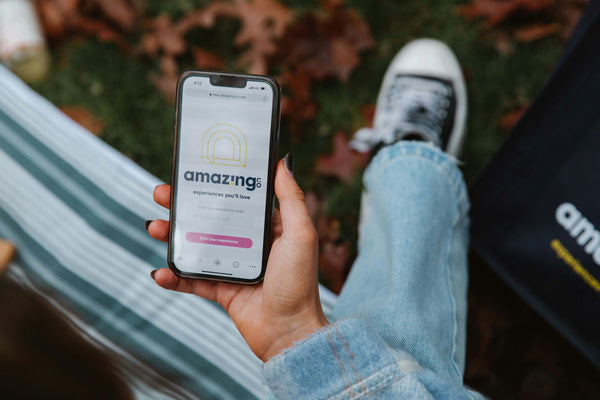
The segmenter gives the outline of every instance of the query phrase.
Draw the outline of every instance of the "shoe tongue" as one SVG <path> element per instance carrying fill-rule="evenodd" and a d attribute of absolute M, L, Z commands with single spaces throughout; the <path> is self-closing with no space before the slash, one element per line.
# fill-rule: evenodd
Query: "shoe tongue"
<path fill-rule="evenodd" d="M 432 142 L 437 145 L 440 145 L 435 141 L 438 137 L 437 135 L 433 136 L 416 130 L 412 130 L 410 131 L 397 131 L 395 134 L 396 141 L 400 140 L 409 141 L 415 141 Z"/>
<path fill-rule="evenodd" d="M 442 146 L 442 141 L 440 135 L 428 125 L 423 123 L 413 123 L 415 122 L 402 121 L 397 124 L 394 134 L 394 141 L 405 140 L 419 140 L 429 142 L 431 142 L 437 146 Z"/>
<path fill-rule="evenodd" d="M 391 135 L 388 134 L 388 139 L 393 141 L 404 140 L 411 135 L 422 140 L 431 142 L 438 146 L 442 145 L 442 134 L 444 130 L 451 103 L 447 95 L 452 92 L 452 85 L 440 79 L 425 77 L 398 75 L 387 100 L 386 112 L 388 120 L 383 125 L 388 129 L 392 129 Z"/>

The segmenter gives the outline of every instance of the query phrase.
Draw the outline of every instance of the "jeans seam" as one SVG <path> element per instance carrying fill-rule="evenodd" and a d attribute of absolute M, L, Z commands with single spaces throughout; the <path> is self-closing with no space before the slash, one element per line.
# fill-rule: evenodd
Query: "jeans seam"
<path fill-rule="evenodd" d="M 330 400 L 340 400 L 344 398 L 349 398 L 353 399 L 361 397 L 377 391 L 382 388 L 389 385 L 392 381 L 404 379 L 409 374 L 421 371 L 422 369 L 418 363 L 411 359 L 403 359 L 391 364 L 383 367 L 357 382 L 341 391 L 329 397 Z M 387 375 L 370 387 L 367 382 L 375 379 L 384 374 Z M 363 389 L 353 393 L 353 390 L 362 386 L 367 387 L 367 389 Z M 405 369 L 401 371 L 396 371 L 396 369 Z"/>
<path fill-rule="evenodd" d="M 452 288 L 452 278 L 451 274 L 452 264 L 452 244 L 458 228 L 458 223 L 460 219 L 458 215 L 452 226 L 452 232 L 446 247 L 447 265 L 450 267 L 445 270 L 447 287 L 452 307 L 452 334 L 450 358 L 451 364 L 458 378 L 462 381 L 462 375 L 459 367 L 455 359 L 457 346 L 456 345 L 458 330 L 457 302 Z"/>

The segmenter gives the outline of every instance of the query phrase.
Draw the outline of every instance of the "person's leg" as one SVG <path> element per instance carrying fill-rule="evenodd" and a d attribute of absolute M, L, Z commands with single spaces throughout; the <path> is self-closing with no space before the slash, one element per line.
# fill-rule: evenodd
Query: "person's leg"
<path fill-rule="evenodd" d="M 402 349 L 414 356 L 421 365 L 448 379 L 462 379 L 465 353 L 468 221 L 468 196 L 461 173 L 449 156 L 433 146 L 422 142 L 399 142 L 392 146 L 384 147 L 371 162 L 364 176 L 365 194 L 363 198 L 361 224 L 359 235 L 359 253 L 334 310 L 335 319 L 339 319 L 352 315 L 358 315 L 373 324 L 390 346 Z"/>
<path fill-rule="evenodd" d="M 467 110 L 465 85 L 458 60 L 446 45 L 436 40 L 420 39 L 407 44 L 392 61 L 386 73 L 378 99 L 373 128 L 363 128 L 356 134 L 350 146 L 359 151 L 375 150 L 383 145 L 364 174 L 364 193 L 361 208 L 361 225 L 359 229 L 359 254 L 333 313 L 336 319 L 356 314 L 371 322 L 390 346 L 404 350 L 413 355 L 422 366 L 435 372 L 439 377 L 461 383 L 464 366 L 467 274 L 468 212 L 469 204 L 462 174 L 454 162 L 462 147 Z"/>

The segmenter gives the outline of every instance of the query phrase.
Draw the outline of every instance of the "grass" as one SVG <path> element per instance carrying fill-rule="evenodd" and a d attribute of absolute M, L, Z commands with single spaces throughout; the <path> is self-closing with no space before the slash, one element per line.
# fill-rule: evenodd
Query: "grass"
<path fill-rule="evenodd" d="M 467 21 L 456 13 L 457 1 L 436 0 L 395 2 L 383 0 L 347 0 L 348 5 L 357 9 L 371 27 L 376 46 L 362 55 L 362 62 L 346 82 L 329 81 L 315 86 L 313 95 L 319 104 L 319 112 L 314 121 L 306 124 L 301 140 L 293 141 L 287 136 L 284 123 L 279 154 L 293 151 L 298 180 L 305 190 L 314 190 L 324 198 L 331 213 L 341 220 L 343 239 L 356 240 L 356 224 L 360 192 L 360 180 L 350 185 L 312 173 L 315 161 L 320 154 L 330 153 L 333 134 L 340 131 L 350 135 L 364 123 L 360 110 L 362 106 L 375 103 L 381 79 L 392 56 L 409 40 L 425 36 L 439 39 L 449 44 L 460 60 L 468 80 L 469 102 L 468 139 L 466 143 L 464 173 L 468 183 L 473 182 L 506 136 L 497 127 L 498 118 L 513 106 L 528 103 L 544 83 L 563 46 L 555 37 L 527 45 L 515 43 L 511 54 L 501 54 L 495 49 L 491 40 L 486 40 L 478 23 Z M 126 56 L 111 44 L 99 43 L 92 39 L 76 38 L 54 49 L 53 71 L 49 80 L 35 86 L 36 90 L 58 105 L 82 105 L 107 124 L 101 138 L 165 181 L 169 180 L 172 145 L 173 105 L 165 102 L 148 79 L 149 72 L 157 69 L 157 62 L 139 60 Z M 188 34 L 188 42 L 204 46 L 223 55 L 233 69 L 236 53 L 231 40 L 240 25 L 236 21 L 223 20 L 212 30 L 199 30 Z M 152 16 L 166 11 L 175 18 L 209 1 L 203 0 L 178 0 L 169 2 L 149 1 L 147 13 Z M 300 13 L 317 6 L 317 1 L 285 0 L 286 4 Z"/>

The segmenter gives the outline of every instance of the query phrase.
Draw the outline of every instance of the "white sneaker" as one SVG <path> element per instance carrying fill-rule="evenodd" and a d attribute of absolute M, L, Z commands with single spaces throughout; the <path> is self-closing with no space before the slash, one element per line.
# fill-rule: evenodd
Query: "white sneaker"
<path fill-rule="evenodd" d="M 442 42 L 431 39 L 420 39 L 411 42 L 402 48 L 392 61 L 385 75 L 378 97 L 374 120 L 374 128 L 363 128 L 357 131 L 349 146 L 360 152 L 369 152 L 378 146 L 391 144 L 401 140 L 420 140 L 431 142 L 456 158 L 460 156 L 465 135 L 465 125 L 467 113 L 467 100 L 465 83 L 458 60 L 450 48 Z"/>

